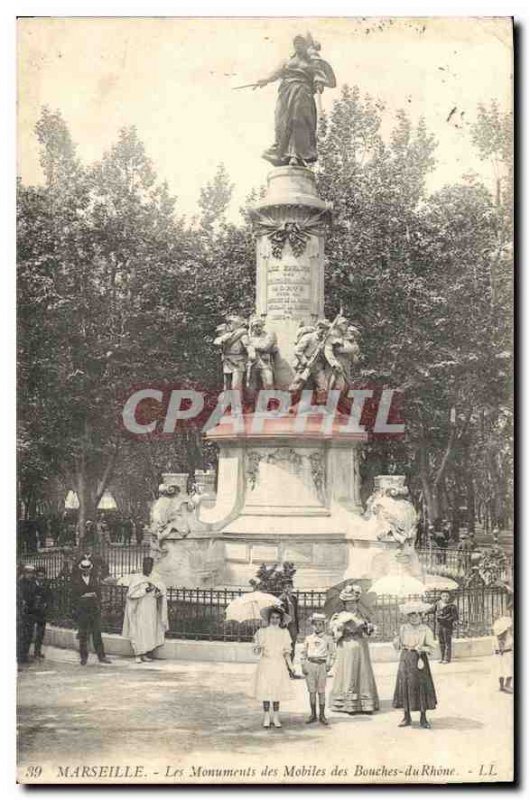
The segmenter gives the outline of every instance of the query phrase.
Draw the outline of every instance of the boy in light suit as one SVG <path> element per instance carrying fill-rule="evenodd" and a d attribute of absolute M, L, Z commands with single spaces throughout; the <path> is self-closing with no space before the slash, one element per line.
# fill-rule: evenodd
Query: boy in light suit
<path fill-rule="evenodd" d="M 317 693 L 319 701 L 319 721 L 325 725 L 329 724 L 325 714 L 325 694 L 327 675 L 333 664 L 335 656 L 335 650 L 333 641 L 330 636 L 326 634 L 325 629 L 326 616 L 321 613 L 314 613 L 310 619 L 312 627 L 312 633 L 307 636 L 301 647 L 301 668 L 305 677 L 310 700 L 311 716 L 305 721 L 309 724 L 317 721 L 316 708 Z"/>

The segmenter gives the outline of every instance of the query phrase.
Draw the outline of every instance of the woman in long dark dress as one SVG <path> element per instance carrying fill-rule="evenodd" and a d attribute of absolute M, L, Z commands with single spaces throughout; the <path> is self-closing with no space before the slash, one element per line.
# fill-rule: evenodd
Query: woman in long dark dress
<path fill-rule="evenodd" d="M 400 607 L 401 612 L 407 616 L 407 623 L 401 626 L 398 637 L 394 641 L 394 646 L 401 651 L 400 659 L 393 701 L 393 707 L 404 709 L 404 716 L 398 727 L 411 726 L 411 712 L 420 711 L 420 726 L 424 728 L 431 727 L 426 715 L 427 710 L 436 709 L 437 699 L 429 664 L 428 655 L 434 651 L 435 645 L 434 637 L 430 627 L 422 622 L 421 614 L 431 609 L 429 605 L 421 602 L 412 602 Z"/>
<path fill-rule="evenodd" d="M 373 632 L 374 628 L 359 605 L 361 590 L 357 585 L 352 584 L 346 586 L 339 596 L 344 605 L 344 610 L 333 615 L 330 621 L 330 629 L 337 644 L 336 658 L 334 670 L 335 674 L 330 699 L 332 710 L 347 713 L 351 715 L 361 713 L 370 714 L 379 709 L 379 698 L 371 663 L 367 638 Z"/>
<path fill-rule="evenodd" d="M 314 95 L 323 92 L 325 86 L 332 88 L 336 85 L 334 73 L 329 64 L 320 58 L 318 44 L 303 36 L 296 36 L 293 41 L 295 53 L 269 76 L 257 82 L 257 86 L 262 87 L 271 82 L 280 80 L 275 116 L 275 143 L 263 153 L 263 157 L 275 166 L 288 165 L 305 165 L 317 161 L 316 140 L 317 113 Z"/>

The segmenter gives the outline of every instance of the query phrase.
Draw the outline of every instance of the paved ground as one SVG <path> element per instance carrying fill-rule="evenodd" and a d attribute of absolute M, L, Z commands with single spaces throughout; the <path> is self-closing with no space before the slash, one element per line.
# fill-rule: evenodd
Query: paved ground
<path fill-rule="evenodd" d="M 137 665 L 130 659 L 116 658 L 107 667 L 91 660 L 86 668 L 80 667 L 75 653 L 47 647 L 47 660 L 21 668 L 19 683 L 19 780 L 27 782 L 64 782 L 65 778 L 73 782 L 93 782 L 96 771 L 104 782 L 121 781 L 126 764 L 137 782 L 286 782 L 426 782 L 504 780 L 511 779 L 512 696 L 498 691 L 493 657 L 467 659 L 447 665 L 432 664 L 439 704 L 432 716 L 432 730 L 396 728 L 402 714 L 390 707 L 397 664 L 375 664 L 374 669 L 382 703 L 381 712 L 372 716 L 330 715 L 330 726 L 306 725 L 307 699 L 304 681 L 293 681 L 294 698 L 282 707 L 283 730 L 263 730 L 259 708 L 248 692 L 254 665 L 213 663 L 167 662 Z M 228 776 L 214 770 L 233 770 Z M 92 768 L 82 777 L 82 766 Z"/>

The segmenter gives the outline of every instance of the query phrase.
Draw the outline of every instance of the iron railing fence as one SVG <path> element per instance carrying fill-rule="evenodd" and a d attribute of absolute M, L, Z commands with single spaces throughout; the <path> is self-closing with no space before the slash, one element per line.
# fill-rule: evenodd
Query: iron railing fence
<path fill-rule="evenodd" d="M 416 550 L 420 562 L 427 573 L 445 575 L 460 579 L 468 573 L 472 565 L 471 552 L 453 549 L 431 548 L 422 548 Z M 136 545 L 102 544 L 97 546 L 96 552 L 106 564 L 110 577 L 118 577 L 141 570 L 143 558 L 150 554 L 150 544 Z M 20 563 L 26 563 L 45 567 L 48 578 L 54 578 L 64 572 L 80 553 L 79 548 L 65 547 L 42 549 L 36 552 L 21 552 L 19 556 Z M 499 577 L 503 580 L 508 581 L 512 580 L 513 568 L 512 560 L 505 556 Z"/>
<path fill-rule="evenodd" d="M 225 620 L 225 610 L 230 601 L 245 593 L 242 589 L 183 589 L 168 589 L 167 595 L 169 624 L 168 638 L 199 640 L 244 642 L 251 640 L 260 622 L 239 623 Z M 459 619 L 454 632 L 457 638 L 491 635 L 493 622 L 498 617 L 506 613 L 509 595 L 504 587 L 461 589 L 452 593 L 459 612 Z M 381 642 L 392 641 L 404 620 L 398 607 L 412 597 L 378 596 L 370 607 L 370 617 L 376 628 L 371 640 Z M 102 616 L 103 630 L 114 633 L 121 633 L 127 588 L 119 585 L 102 584 Z M 50 580 L 53 600 L 49 613 L 49 622 L 66 627 L 75 627 L 75 611 L 70 594 L 69 581 L 65 576 Z M 295 591 L 298 602 L 300 630 L 299 639 L 304 638 L 310 631 L 309 618 L 313 612 L 322 610 L 326 600 L 326 591 Z M 424 599 L 433 603 L 439 597 L 439 592 L 430 592 Z M 436 632 L 434 614 L 428 612 L 426 619 Z"/>
<path fill-rule="evenodd" d="M 136 572 L 141 571 L 143 559 L 151 553 L 150 544 L 123 546 L 106 544 L 95 547 L 92 551 L 106 566 L 105 572 L 110 576 L 116 578 Z M 47 578 L 54 578 L 70 572 L 72 566 L 82 555 L 81 548 L 75 547 L 41 549 L 35 553 L 20 554 L 18 562 L 45 568 Z"/>
<path fill-rule="evenodd" d="M 474 551 L 465 551 L 447 548 L 420 548 L 415 550 L 420 562 L 426 573 L 431 574 L 447 575 L 456 578 L 463 577 L 469 573 L 473 563 L 472 556 L 473 552 L 481 552 L 481 547 Z M 509 581 L 512 579 L 513 571 L 513 564 L 511 559 L 505 555 L 499 570 L 499 576 L 502 580 Z M 487 551 L 486 547 L 483 551 Z"/>

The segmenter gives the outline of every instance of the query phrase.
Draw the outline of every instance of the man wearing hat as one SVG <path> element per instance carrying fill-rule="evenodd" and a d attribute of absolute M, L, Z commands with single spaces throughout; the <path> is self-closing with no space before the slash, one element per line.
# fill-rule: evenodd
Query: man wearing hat
<path fill-rule="evenodd" d="M 431 609 L 435 615 L 437 626 L 437 631 L 441 656 L 440 663 L 450 663 L 452 656 L 452 638 L 454 625 L 458 623 L 458 609 L 454 602 L 451 601 L 451 596 L 449 591 L 446 590 L 441 592 L 440 597 L 434 604 Z"/>
<path fill-rule="evenodd" d="M 310 724 L 317 721 L 316 708 L 316 699 L 318 693 L 319 705 L 319 721 L 325 725 L 329 724 L 325 714 L 325 694 L 327 675 L 333 664 L 335 656 L 335 649 L 331 638 L 325 632 L 326 616 L 316 611 L 310 618 L 312 633 L 307 636 L 302 645 L 301 652 L 301 668 L 306 680 L 307 689 L 309 694 L 311 713 L 306 722 Z"/>
<path fill-rule="evenodd" d="M 30 641 L 35 630 L 34 653 L 35 658 L 40 659 L 44 658 L 42 651 L 42 646 L 44 639 L 47 617 L 47 611 L 52 599 L 51 591 L 46 581 L 46 569 L 42 566 L 38 566 L 35 571 L 35 588 L 31 612 L 31 629 L 29 637 Z"/>
<path fill-rule="evenodd" d="M 283 591 L 279 597 L 283 610 L 290 618 L 287 628 L 291 637 L 292 646 L 291 647 L 291 661 L 294 665 L 295 650 L 299 629 L 298 600 L 293 592 L 293 582 L 289 580 L 284 583 L 284 587 Z M 302 676 L 297 676 L 293 669 L 289 673 L 292 679 L 300 678 Z"/>
<path fill-rule="evenodd" d="M 17 625 L 17 662 L 26 664 L 29 660 L 29 653 L 34 627 L 34 619 L 32 613 L 33 605 L 36 591 L 35 568 L 33 565 L 26 564 L 23 568 L 17 584 L 17 610 L 18 614 Z"/>
<path fill-rule="evenodd" d="M 252 390 L 256 391 L 260 388 L 268 391 L 274 387 L 274 361 L 278 350 L 276 333 L 265 330 L 264 323 L 261 317 L 256 316 L 251 319 L 249 325 L 249 337 L 247 373 L 247 383 Z"/>
<path fill-rule="evenodd" d="M 99 579 L 95 573 L 92 561 L 84 557 L 78 564 L 78 569 L 74 571 L 71 582 L 72 597 L 77 606 L 78 632 L 81 665 L 86 665 L 88 658 L 88 639 L 91 634 L 97 656 L 100 663 L 111 663 L 105 654 L 101 633 L 101 616 L 100 605 L 101 591 Z"/>

